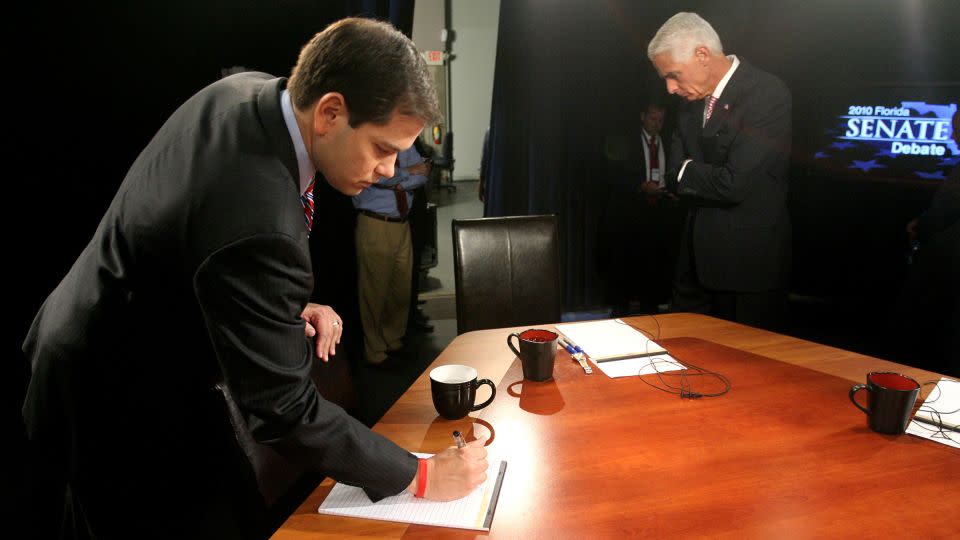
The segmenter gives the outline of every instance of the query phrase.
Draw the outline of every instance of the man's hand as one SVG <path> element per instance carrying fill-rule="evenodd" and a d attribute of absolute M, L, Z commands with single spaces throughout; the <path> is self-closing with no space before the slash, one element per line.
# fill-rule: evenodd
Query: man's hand
<path fill-rule="evenodd" d="M 301 315 L 305 322 L 305 336 L 310 337 L 316 336 L 316 356 L 320 358 L 325 362 L 329 361 L 329 355 L 336 355 L 335 346 L 340 343 L 343 327 L 342 319 L 330 306 L 308 303 Z"/>
<path fill-rule="evenodd" d="M 487 452 L 484 446 L 486 437 L 472 441 L 462 448 L 450 447 L 428 459 L 427 464 L 427 482 L 424 499 L 445 501 L 458 499 L 467 495 L 486 480 L 487 476 L 486 471 L 488 467 Z M 416 492 L 418 478 L 415 476 L 408 490 Z"/>
<path fill-rule="evenodd" d="M 658 194 L 663 192 L 663 190 L 657 182 L 647 181 L 642 183 L 640 187 L 641 191 L 646 194 Z"/>
<path fill-rule="evenodd" d="M 909 222 L 906 227 L 908 238 L 911 243 L 917 241 L 918 234 L 917 229 L 919 222 L 919 218 L 915 218 Z"/>
<path fill-rule="evenodd" d="M 428 161 L 424 161 L 419 163 L 412 165 L 407 168 L 408 173 L 412 175 L 427 175 L 430 170 L 430 165 Z"/>

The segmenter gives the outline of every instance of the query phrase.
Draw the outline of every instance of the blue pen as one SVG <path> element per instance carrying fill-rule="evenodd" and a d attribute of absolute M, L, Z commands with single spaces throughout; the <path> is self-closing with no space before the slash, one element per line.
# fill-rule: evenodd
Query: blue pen
<path fill-rule="evenodd" d="M 592 374 L 592 369 L 586 362 L 584 358 L 584 352 L 580 347 L 566 341 L 560 337 L 559 342 L 571 356 L 574 359 L 578 361 L 586 374 Z"/>
<path fill-rule="evenodd" d="M 561 338 L 561 342 L 570 354 L 578 353 L 586 355 L 582 348 L 575 344 L 571 341 L 565 343 Z"/>

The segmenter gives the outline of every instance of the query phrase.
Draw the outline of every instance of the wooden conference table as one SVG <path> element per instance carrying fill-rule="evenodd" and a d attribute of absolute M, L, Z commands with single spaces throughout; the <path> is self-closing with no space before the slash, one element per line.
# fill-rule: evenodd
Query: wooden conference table
<path fill-rule="evenodd" d="M 459 363 L 477 367 L 481 377 L 497 382 L 498 394 L 492 405 L 468 418 L 452 422 L 438 417 L 431 401 L 428 369 L 373 428 L 411 451 L 436 452 L 450 445 L 452 430 L 493 436 L 487 449 L 509 461 L 490 533 L 320 515 L 316 510 L 334 483 L 327 478 L 273 536 L 278 539 L 361 537 L 411 538 L 534 537 L 571 538 L 704 536 L 802 538 L 870 536 L 925 538 L 960 536 L 960 450 L 909 435 L 885 436 L 868 430 L 864 415 L 847 400 L 851 384 L 864 382 L 867 371 L 886 370 L 904 373 L 923 383 L 940 379 L 934 373 L 693 313 L 656 316 L 661 328 L 658 341 L 678 359 L 727 375 L 733 388 L 720 398 L 682 399 L 647 386 L 637 377 L 610 379 L 597 370 L 589 376 L 564 352 L 558 352 L 553 382 L 523 383 L 519 361 L 505 344 L 511 328 L 471 332 L 457 337 L 430 366 Z M 651 317 L 624 318 L 628 324 L 655 333 L 658 327 Z M 712 382 L 692 382 L 704 392 Z M 480 389 L 477 402 L 486 399 L 486 389 Z M 921 400 L 933 387 L 922 388 Z"/>

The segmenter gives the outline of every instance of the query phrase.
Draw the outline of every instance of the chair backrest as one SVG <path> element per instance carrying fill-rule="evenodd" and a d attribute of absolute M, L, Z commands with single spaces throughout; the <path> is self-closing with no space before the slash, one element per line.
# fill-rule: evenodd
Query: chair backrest
<path fill-rule="evenodd" d="M 433 165 L 433 170 L 438 172 L 441 170 L 446 170 L 452 172 L 454 167 L 453 148 L 453 132 L 447 132 L 444 136 L 442 145 L 438 156 L 436 156 L 432 159 Z"/>
<path fill-rule="evenodd" d="M 452 220 L 458 334 L 470 331 L 491 328 L 560 322 L 561 313 L 561 284 L 559 246 L 556 217 L 551 215 L 467 219 Z"/>
<path fill-rule="evenodd" d="M 444 158 L 452 163 L 454 158 L 453 157 L 453 133 L 448 131 L 445 135 L 444 138 L 441 151 Z"/>

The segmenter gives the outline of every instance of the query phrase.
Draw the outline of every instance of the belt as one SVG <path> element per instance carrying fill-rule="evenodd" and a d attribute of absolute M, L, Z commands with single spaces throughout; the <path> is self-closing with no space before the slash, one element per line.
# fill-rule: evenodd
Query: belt
<path fill-rule="evenodd" d="M 389 222 L 398 223 L 402 223 L 407 221 L 407 218 L 394 217 L 381 214 L 367 210 L 363 209 L 359 209 L 359 213 L 378 220 Z"/>

